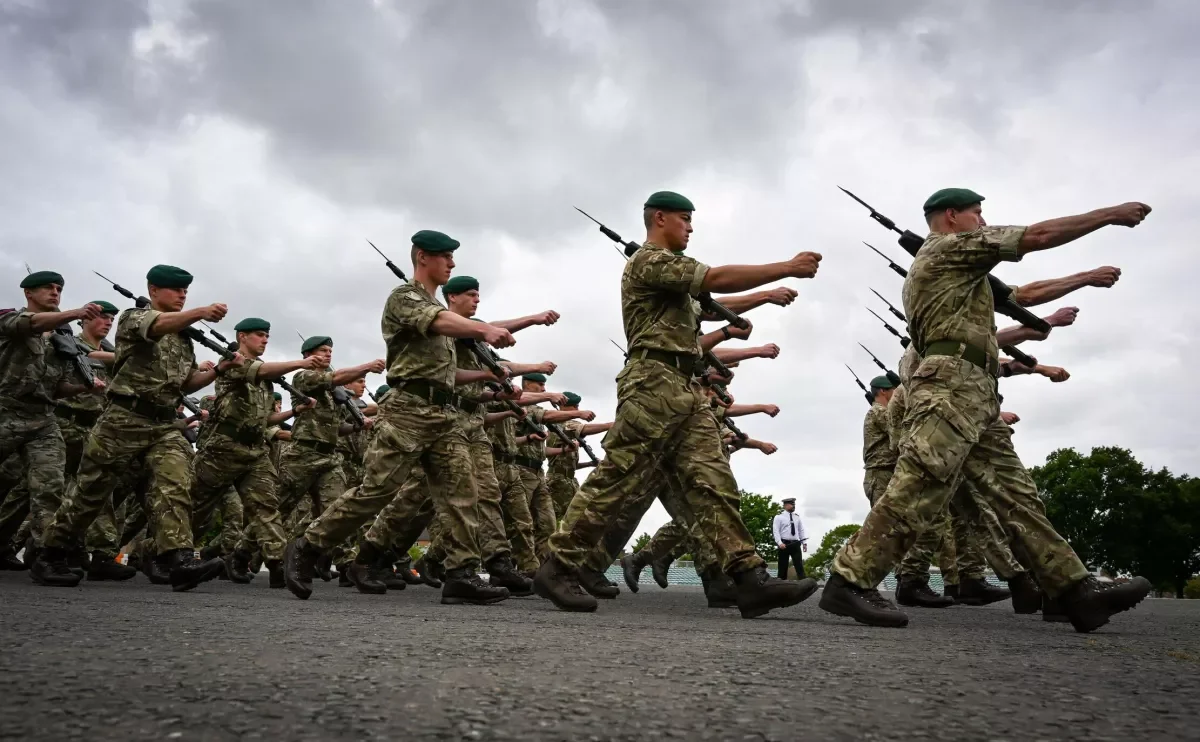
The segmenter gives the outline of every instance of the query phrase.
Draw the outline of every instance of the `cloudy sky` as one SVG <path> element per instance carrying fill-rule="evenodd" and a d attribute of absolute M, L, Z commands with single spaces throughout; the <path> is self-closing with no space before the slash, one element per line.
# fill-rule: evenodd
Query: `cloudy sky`
<path fill-rule="evenodd" d="M 1086 289 L 1059 303 L 1081 307 L 1079 322 L 1035 348 L 1039 357 L 1073 372 L 1065 385 L 1032 378 L 1005 383 L 1006 408 L 1022 415 L 1015 444 L 1030 466 L 1058 447 L 1126 446 L 1148 464 L 1200 475 L 1195 388 L 1197 310 L 1200 95 L 1200 6 L 1193 2 L 715 2 L 318 0 L 157 2 L 0 0 L 0 265 L 13 303 L 24 262 L 66 274 L 65 304 L 115 297 L 90 268 L 139 289 L 151 264 L 175 263 L 196 274 L 192 303 L 226 302 L 232 317 L 263 316 L 274 322 L 273 359 L 298 356 L 297 332 L 335 336 L 335 364 L 352 365 L 383 354 L 378 315 L 394 280 L 364 241 L 368 238 L 405 265 L 408 235 L 427 227 L 460 238 L 459 270 L 482 280 L 484 317 L 510 317 L 552 308 L 564 315 L 559 325 L 522 332 L 512 358 L 560 363 L 552 388 L 576 390 L 601 419 L 611 419 L 620 364 L 619 255 L 571 206 L 578 205 L 639 241 L 640 203 L 655 189 L 681 190 L 698 205 L 690 254 L 709 264 L 776 261 L 813 248 L 825 256 L 817 280 L 791 283 L 801 294 L 793 307 L 756 310 L 753 343 L 778 342 L 781 357 L 745 364 L 733 389 L 740 401 L 779 403 L 779 417 L 745 419 L 745 431 L 780 445 L 778 454 L 739 453 L 733 467 L 743 488 L 777 497 L 797 496 L 813 537 L 840 523 L 861 521 L 868 507 L 861 488 L 861 424 L 866 404 L 842 364 L 874 374 L 859 340 L 893 363 L 901 349 L 863 308 L 880 306 L 867 287 L 898 300 L 901 282 L 860 241 L 904 258 L 894 241 L 834 186 L 845 184 L 902 224 L 921 232 L 920 204 L 935 188 L 962 184 L 985 194 L 988 221 L 1019 225 L 1130 200 L 1149 202 L 1155 211 L 1137 230 L 1113 228 L 996 272 L 1012 284 L 1113 264 L 1125 272 L 1112 290 Z M 650 531 L 666 518 L 657 505 L 641 529 Z"/>

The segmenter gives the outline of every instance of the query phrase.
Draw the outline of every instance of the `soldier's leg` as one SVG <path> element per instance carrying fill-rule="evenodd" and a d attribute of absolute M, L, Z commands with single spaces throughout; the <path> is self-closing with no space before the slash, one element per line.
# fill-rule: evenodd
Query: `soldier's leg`
<path fill-rule="evenodd" d="M 523 572 L 534 572 L 538 567 L 541 560 L 535 546 L 533 517 L 529 509 L 529 501 L 531 494 L 526 488 L 520 469 L 513 464 L 495 463 L 495 469 L 501 492 L 501 507 L 506 534 L 510 541 L 513 556 L 519 570 Z"/>
<path fill-rule="evenodd" d="M 215 544 L 221 554 L 232 554 L 236 548 L 245 524 L 245 510 L 240 494 L 236 488 L 230 487 L 223 496 L 220 507 L 222 526 L 220 532 L 215 540 Z"/>
<path fill-rule="evenodd" d="M 566 477 L 558 475 L 546 476 L 556 519 L 561 520 L 578 490 L 578 481 L 573 477 Z"/>
<path fill-rule="evenodd" d="M 22 527 L 27 521 L 29 513 L 29 493 L 19 455 L 15 455 L 12 459 L 17 462 L 17 475 L 22 480 L 9 489 L 0 506 L 0 545 L 15 544 L 19 550 L 26 540 L 19 537 Z"/>
<path fill-rule="evenodd" d="M 908 550 L 896 571 L 896 579 L 916 579 L 927 583 L 929 578 L 929 570 L 935 555 L 941 546 L 949 523 L 949 517 L 948 510 L 944 508 L 933 520 L 927 529 L 918 536 L 912 547 Z"/>
<path fill-rule="evenodd" d="M 600 542 L 585 559 L 585 565 L 596 571 L 605 572 L 622 553 L 629 542 L 633 537 L 640 522 L 666 486 L 665 477 L 659 471 L 643 490 L 628 497 L 622 504 L 615 518 L 611 520 Z M 649 561 L 638 553 L 622 558 L 622 564 L 629 560 L 630 578 L 640 574 Z M 581 496 L 585 490 L 581 490 L 568 509 L 568 518 L 571 508 L 584 509 L 585 503 Z"/>
<path fill-rule="evenodd" d="M 47 425 L 27 440 L 21 451 L 24 464 L 29 495 L 29 506 L 31 534 L 35 544 L 42 543 L 44 532 L 62 501 L 64 490 L 65 447 L 57 425 Z"/>
<path fill-rule="evenodd" d="M 496 475 L 490 442 L 481 426 L 477 431 L 471 431 L 469 449 L 478 498 L 477 511 L 478 532 L 477 539 L 483 563 L 492 566 L 493 561 L 511 557 L 512 550 L 505 527 L 500 484 Z"/>
<path fill-rule="evenodd" d="M 88 552 L 97 552 L 113 556 L 119 551 L 120 543 L 120 535 L 117 529 L 117 520 L 116 509 L 113 504 L 113 498 L 111 494 L 104 502 L 100 511 L 85 533 L 85 546 Z M 68 485 L 68 496 L 71 496 L 73 485 Z"/>
<path fill-rule="evenodd" d="M 287 537 L 278 507 L 278 479 L 269 455 L 263 453 L 236 484 L 243 508 L 244 533 L 250 533 L 252 541 L 262 553 L 264 561 L 271 562 L 282 560 Z M 235 549 L 245 547 L 235 545 Z"/>
<path fill-rule="evenodd" d="M 530 492 L 530 511 L 533 518 L 534 528 L 535 553 L 540 557 L 546 550 L 548 540 L 555 530 L 557 525 L 552 499 L 543 472 L 523 470 L 523 477 Z"/>
<path fill-rule="evenodd" d="M 182 550 L 190 552 L 193 548 L 191 482 L 191 461 L 195 453 L 180 431 L 173 429 L 157 438 L 146 452 L 146 466 L 149 473 L 149 482 L 147 497 L 157 550 L 159 554 Z"/>
<path fill-rule="evenodd" d="M 443 563 L 448 574 L 465 569 L 476 569 L 479 565 L 479 550 L 477 542 L 478 523 L 476 518 L 478 493 L 471 461 L 470 444 L 465 430 L 457 425 L 434 441 L 428 453 L 426 472 L 436 512 L 436 525 L 440 526 L 439 542 L 445 553 Z"/>
<path fill-rule="evenodd" d="M 688 540 L 691 527 L 673 518 L 658 529 L 644 548 L 651 560 L 673 560 L 677 552 Z"/>

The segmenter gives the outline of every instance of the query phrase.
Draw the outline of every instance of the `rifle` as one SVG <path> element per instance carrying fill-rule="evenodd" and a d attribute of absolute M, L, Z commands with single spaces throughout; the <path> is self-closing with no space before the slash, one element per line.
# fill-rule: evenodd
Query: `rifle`
<path fill-rule="evenodd" d="M 1037 365 L 1037 359 L 1021 351 L 1014 346 L 1009 345 L 1007 346 L 1001 346 L 1001 350 L 1010 356 L 1014 360 L 1030 368 L 1032 368 Z M 869 244 L 864 242 L 868 247 L 889 262 L 889 267 L 904 279 L 908 274 L 907 270 L 898 265 L 892 261 L 884 254 Z M 1037 326 L 1031 325 L 1021 319 L 1017 318 L 1021 324 L 1037 329 L 1042 332 L 1049 332 L 1049 325 L 1043 319 L 1033 317 L 1041 324 Z M 900 318 L 904 321 L 903 314 L 899 312 L 888 303 L 890 309 Z M 872 289 L 871 290 L 882 299 L 884 298 Z M 1022 309 L 1025 313 L 1032 317 L 1033 315 Z M 989 275 L 989 278 L 998 282 L 998 279 L 995 279 Z M 847 193 L 857 200 L 858 199 L 847 191 Z M 1004 290 L 1008 291 L 1006 285 Z M 912 234 L 910 231 L 905 234 Z M 892 228 L 895 229 L 894 223 Z M 1042 327 L 1047 328 L 1042 330 Z M 901 241 L 903 244 L 903 237 Z M 883 300 L 887 303 L 886 299 Z M 1007 315 L 1011 317 L 1012 315 Z"/>
<path fill-rule="evenodd" d="M 901 384 L 900 377 L 889 369 L 868 349 L 863 344 L 858 343 L 872 358 L 874 362 L 885 374 L 891 383 L 896 386 L 900 386 Z"/>
<path fill-rule="evenodd" d="M 845 364 L 847 368 L 853 375 L 858 385 L 864 392 L 867 400 L 869 404 L 873 404 L 874 398 L 874 394 L 869 388 L 864 385 L 852 368 Z"/>
<path fill-rule="evenodd" d="M 202 417 L 202 411 L 196 402 L 192 398 L 185 395 L 181 397 L 181 405 L 193 413 L 193 415 Z M 185 427 L 181 432 L 187 441 L 193 445 L 197 443 L 199 432 L 197 428 Z M 179 419 L 186 419 L 188 415 L 179 414 Z"/>
<path fill-rule="evenodd" d="M 355 428 L 360 430 L 365 427 L 366 421 L 359 407 L 353 403 L 356 398 L 343 386 L 336 386 L 331 389 L 331 396 L 335 404 L 346 407 Z M 289 385 L 285 386 L 281 380 L 280 385 L 295 396 L 299 397 L 305 402 L 309 401 L 308 397 L 300 393 Z M 303 342 L 304 336 L 296 329 L 297 334 Z"/>
<path fill-rule="evenodd" d="M 599 466 L 599 459 L 581 434 L 576 439 L 579 445 L 588 455 L 592 466 Z M 558 436 L 563 440 L 564 444 L 569 444 L 569 439 L 565 437 L 565 431 L 561 434 L 552 430 Z M 561 429 L 559 425 L 547 423 L 547 429 L 552 425 L 557 429 Z M 558 405 L 551 403 L 555 408 L 559 409 Z"/>
<path fill-rule="evenodd" d="M 890 325 L 890 324 L 879 315 L 868 307 L 867 310 L 869 312 L 881 321 L 884 326 L 888 331 L 899 339 L 902 347 L 907 348 L 911 342 L 909 337 L 901 333 Z"/>
<path fill-rule="evenodd" d="M 1044 332 L 1050 332 L 1050 326 L 1042 319 L 1037 317 L 1013 300 L 1011 289 L 997 278 L 988 273 L 988 278 L 992 291 L 996 311 L 1007 316 L 1025 326 Z M 871 206 L 851 192 L 839 186 L 839 189 L 870 211 L 870 217 L 886 228 L 900 235 L 898 242 L 911 256 L 916 257 L 918 251 L 924 243 L 925 239 L 908 230 L 901 230 L 892 220 L 878 212 Z"/>
<path fill-rule="evenodd" d="M 86 351 L 76 342 L 73 332 L 68 323 L 55 328 L 49 338 L 50 343 L 57 355 L 70 360 L 73 368 L 88 389 L 93 389 L 95 385 L 95 376 L 91 365 L 91 361 L 87 356 Z M 32 270 L 29 264 L 25 261 L 26 273 L 32 275 Z"/>
<path fill-rule="evenodd" d="M 725 426 L 732 432 L 733 432 L 738 440 L 743 443 L 748 440 L 748 436 L 735 424 L 726 416 L 722 420 Z"/>

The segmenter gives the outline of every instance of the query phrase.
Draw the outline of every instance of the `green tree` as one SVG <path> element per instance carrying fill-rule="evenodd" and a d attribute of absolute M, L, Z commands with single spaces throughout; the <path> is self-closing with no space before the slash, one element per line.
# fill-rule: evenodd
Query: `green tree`
<path fill-rule="evenodd" d="M 835 556 L 842 547 L 860 528 L 860 524 L 845 524 L 835 528 L 825 534 L 818 549 L 804 562 L 805 571 L 808 576 L 818 579 L 828 576 Z"/>
<path fill-rule="evenodd" d="M 757 552 L 765 561 L 772 562 L 778 560 L 778 549 L 773 539 L 772 528 L 774 516 L 784 511 L 782 506 L 767 496 L 741 491 L 740 496 L 740 510 L 742 518 L 754 541 Z"/>
<path fill-rule="evenodd" d="M 652 539 L 652 535 L 644 531 L 641 535 L 636 538 L 631 548 L 630 553 L 635 553 L 645 548 Z"/>

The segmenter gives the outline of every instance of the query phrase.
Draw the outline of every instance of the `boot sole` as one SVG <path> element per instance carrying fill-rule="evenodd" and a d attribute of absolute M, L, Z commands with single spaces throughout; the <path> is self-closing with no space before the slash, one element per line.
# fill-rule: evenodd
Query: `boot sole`
<path fill-rule="evenodd" d="M 908 618 L 902 613 L 896 611 L 896 618 L 887 619 L 882 617 L 875 619 L 861 615 L 852 608 L 845 606 L 842 601 L 834 597 L 832 593 L 824 592 L 818 606 L 830 614 L 851 618 L 857 622 L 869 626 L 887 628 L 905 628 L 908 624 Z"/>
<path fill-rule="evenodd" d="M 294 542 L 290 542 L 285 550 L 284 561 L 285 585 L 292 594 L 302 600 L 306 600 L 311 596 L 312 590 L 311 585 L 306 587 L 301 583 L 291 579 L 288 575 L 295 571 L 295 564 L 296 556 Z"/>
<path fill-rule="evenodd" d="M 766 614 L 773 610 L 788 607 L 799 604 L 813 595 L 817 589 L 817 583 L 809 578 L 808 583 L 796 598 L 789 598 L 785 601 L 780 601 L 778 604 L 766 606 L 758 606 L 746 609 L 741 609 L 742 618 L 746 619 L 755 618 Z"/>
<path fill-rule="evenodd" d="M 598 604 L 594 602 L 590 604 L 564 603 L 556 599 L 551 592 L 538 583 L 535 578 L 534 589 L 535 594 L 553 603 L 558 609 L 569 612 L 594 612 L 598 609 Z"/>
<path fill-rule="evenodd" d="M 957 598 L 957 602 L 960 604 L 973 607 L 978 607 L 988 605 L 1006 600 L 1010 600 L 1011 596 L 1005 596 L 993 599 L 975 598 Z"/>
<path fill-rule="evenodd" d="M 494 598 L 482 599 L 460 597 L 448 596 L 442 596 L 440 603 L 447 605 L 492 605 L 506 600 L 511 596 L 502 596 Z"/>
<path fill-rule="evenodd" d="M 635 573 L 632 569 L 626 566 L 624 557 L 621 561 L 623 575 L 625 583 L 632 593 L 637 593 L 639 589 L 640 571 Z"/>
<path fill-rule="evenodd" d="M 652 570 L 652 577 L 655 583 L 662 589 L 667 589 L 669 586 L 669 582 L 666 575 L 663 576 L 661 580 L 660 580 L 658 575 L 655 575 Z"/>
<path fill-rule="evenodd" d="M 708 602 L 708 607 L 718 609 L 737 608 L 737 604 L 736 601 L 716 600 L 718 601 L 710 600 Z"/>
<path fill-rule="evenodd" d="M 500 584 L 489 582 L 489 586 L 497 588 L 503 587 L 509 590 L 510 597 L 529 597 L 535 594 L 532 586 L 524 589 L 514 587 L 510 585 Z"/>
<path fill-rule="evenodd" d="M 203 583 L 216 578 L 224 569 L 223 563 L 202 572 L 198 575 L 178 584 L 171 580 L 171 584 L 173 592 L 182 592 L 191 590 Z"/>
<path fill-rule="evenodd" d="M 955 601 L 940 603 L 909 602 L 897 600 L 896 604 L 906 607 L 924 608 L 931 609 L 943 609 L 956 605 Z"/>
<path fill-rule="evenodd" d="M 1133 609 L 1143 601 L 1148 594 L 1148 591 L 1127 607 L 1112 611 L 1101 617 L 1097 617 L 1090 620 L 1077 620 L 1068 614 L 1065 617 L 1073 626 L 1078 633 L 1089 633 L 1107 624 L 1111 618 L 1113 616 Z"/>

